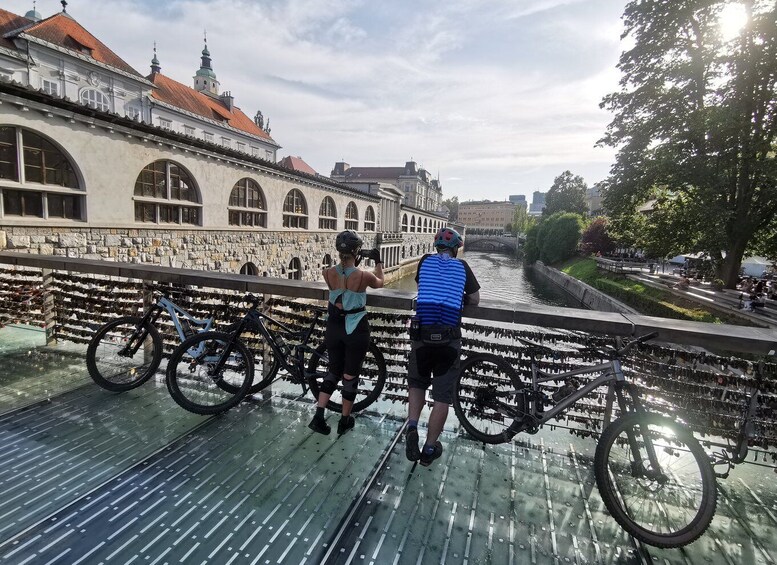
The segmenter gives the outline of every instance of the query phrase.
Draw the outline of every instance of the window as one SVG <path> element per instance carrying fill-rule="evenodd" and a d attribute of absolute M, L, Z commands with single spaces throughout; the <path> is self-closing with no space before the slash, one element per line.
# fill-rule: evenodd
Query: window
<path fill-rule="evenodd" d="M 375 220 L 375 214 L 374 210 L 372 206 L 368 206 L 365 213 L 364 226 L 364 231 L 375 231 L 376 227 Z"/>
<path fill-rule="evenodd" d="M 231 141 L 229 138 L 225 137 L 221 137 L 221 143 L 223 147 L 227 148 L 231 148 Z"/>
<path fill-rule="evenodd" d="M 211 133 L 207 132 L 203 132 L 203 137 L 204 141 L 213 143 L 214 135 Z"/>
<path fill-rule="evenodd" d="M 407 214 L 403 214 L 401 227 L 401 231 L 406 233 L 407 231 L 408 233 L 408 218 Z"/>
<path fill-rule="evenodd" d="M 428 225 L 427 220 L 428 219 L 424 218 L 423 223 L 423 233 L 427 233 L 429 231 L 428 229 Z"/>
<path fill-rule="evenodd" d="M 158 118 L 159 123 L 159 127 L 166 130 L 172 130 L 172 121 L 168 119 L 160 117 L 161 118 Z"/>
<path fill-rule="evenodd" d="M 239 142 L 236 142 L 236 149 L 241 152 L 246 152 L 245 146 L 246 147 L 245 143 L 241 142 L 237 141 Z"/>
<path fill-rule="evenodd" d="M 287 272 L 288 279 L 297 280 L 301 280 L 302 271 L 300 259 L 295 257 L 290 262 L 288 267 Z"/>
<path fill-rule="evenodd" d="M 43 79 L 42 82 L 42 90 L 47 94 L 54 96 L 58 96 L 59 92 L 59 84 L 56 82 Z"/>
<path fill-rule="evenodd" d="M 80 98 L 81 103 L 90 107 L 103 111 L 110 111 L 110 104 L 108 98 L 101 92 L 95 89 L 85 89 L 81 91 Z"/>
<path fill-rule="evenodd" d="M 265 153 L 265 159 L 269 161 L 273 161 L 273 155 L 272 151 L 268 150 L 266 150 Z"/>
<path fill-rule="evenodd" d="M 230 195 L 229 206 L 229 225 L 250 226 L 267 228 L 267 221 L 266 202 L 260 186 L 253 180 L 249 178 L 245 178 L 238 181 L 234 186 Z"/>
<path fill-rule="evenodd" d="M 345 218 L 345 229 L 358 230 L 358 210 L 354 202 L 349 202 L 349 203 L 346 209 Z"/>
<path fill-rule="evenodd" d="M 327 196 L 323 199 L 319 212 L 319 229 L 333 230 L 337 230 L 337 215 L 334 201 L 331 197 Z"/>
<path fill-rule="evenodd" d="M 19 186 L 5 186 L 0 191 L 0 216 L 11 216 L 49 218 L 83 219 L 84 197 L 73 166 L 63 152 L 52 143 L 35 133 L 15 127 L 0 127 L 0 179 Z"/>
<path fill-rule="evenodd" d="M 240 274 L 255 276 L 258 276 L 258 269 L 255 264 L 251 262 L 247 262 L 242 266 L 240 270 Z"/>
<path fill-rule="evenodd" d="M 137 178 L 134 190 L 135 212 L 135 221 L 147 223 L 163 223 L 201 225 L 201 208 L 197 191 L 192 178 L 182 167 L 172 161 L 160 160 L 146 166 Z"/>
<path fill-rule="evenodd" d="M 283 227 L 288 228 L 307 229 L 307 207 L 302 192 L 297 189 L 292 189 L 286 196 L 283 208 Z"/>
<path fill-rule="evenodd" d="M 133 106 L 125 106 L 125 112 L 126 116 L 135 121 L 140 121 L 141 113 L 139 109 Z"/>
<path fill-rule="evenodd" d="M 184 134 L 190 136 L 194 137 L 196 131 L 194 127 L 186 125 L 184 125 Z"/>
<path fill-rule="evenodd" d="M 334 264 L 334 262 L 331 255 L 329 254 L 325 254 L 325 255 L 322 262 L 320 266 L 323 269 L 332 267 Z"/>
<path fill-rule="evenodd" d="M 415 218 L 413 215 L 411 218 L 410 228 L 410 232 L 413 233 L 415 233 L 416 229 L 416 223 Z"/>
<path fill-rule="evenodd" d="M 252 146 L 251 147 L 251 155 L 255 157 L 258 157 L 260 154 L 260 150 L 258 147 Z"/>

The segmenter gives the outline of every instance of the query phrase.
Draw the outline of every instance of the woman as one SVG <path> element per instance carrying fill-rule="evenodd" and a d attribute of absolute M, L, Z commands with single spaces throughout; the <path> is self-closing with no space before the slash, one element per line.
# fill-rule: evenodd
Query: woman
<path fill-rule="evenodd" d="M 337 235 L 335 245 L 339 254 L 340 264 L 322 271 L 329 290 L 329 314 L 327 322 L 325 341 L 329 358 L 328 373 L 321 386 L 316 412 L 308 427 L 316 432 L 327 435 L 331 430 L 324 417 L 324 410 L 338 383 L 342 378 L 342 416 L 338 424 L 338 435 L 342 434 L 354 427 L 355 422 L 350 413 L 358 390 L 359 374 L 370 342 L 370 332 L 366 310 L 366 288 L 383 288 L 384 278 L 379 252 L 375 248 L 364 254 L 360 254 L 363 241 L 354 230 L 346 230 Z M 357 267 L 362 255 L 375 261 L 374 273 L 363 271 Z"/>

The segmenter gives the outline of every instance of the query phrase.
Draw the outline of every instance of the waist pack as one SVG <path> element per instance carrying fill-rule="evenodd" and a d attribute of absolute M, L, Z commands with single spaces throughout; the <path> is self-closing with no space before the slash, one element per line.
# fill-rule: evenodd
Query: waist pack
<path fill-rule="evenodd" d="M 366 307 L 361 307 L 349 310 L 339 308 L 330 302 L 328 305 L 328 311 L 329 319 L 335 321 L 339 321 L 344 322 L 348 314 L 353 314 L 366 311 Z"/>
<path fill-rule="evenodd" d="M 453 341 L 461 338 L 461 332 L 459 327 L 435 324 L 427 325 L 420 325 L 415 318 L 411 322 L 409 334 L 410 339 L 416 341 L 421 341 L 426 345 L 436 345 L 441 346 L 450 344 Z"/>

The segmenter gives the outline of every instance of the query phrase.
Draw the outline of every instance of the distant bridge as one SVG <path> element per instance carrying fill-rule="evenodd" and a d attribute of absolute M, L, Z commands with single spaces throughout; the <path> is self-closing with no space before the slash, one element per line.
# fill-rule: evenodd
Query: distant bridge
<path fill-rule="evenodd" d="M 525 236 L 512 237 L 492 235 L 476 235 L 466 234 L 465 239 L 465 249 L 476 251 L 487 251 L 516 252 L 522 247 L 525 240 Z"/>

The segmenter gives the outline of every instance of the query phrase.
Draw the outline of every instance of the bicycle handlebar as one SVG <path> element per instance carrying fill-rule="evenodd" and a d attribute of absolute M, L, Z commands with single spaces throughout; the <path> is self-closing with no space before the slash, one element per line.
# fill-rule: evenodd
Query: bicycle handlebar
<path fill-rule="evenodd" d="M 630 342 L 620 349 L 616 351 L 616 355 L 619 356 L 625 355 L 631 348 L 638 344 L 646 342 L 659 336 L 659 332 L 651 332 L 635 339 Z"/>

